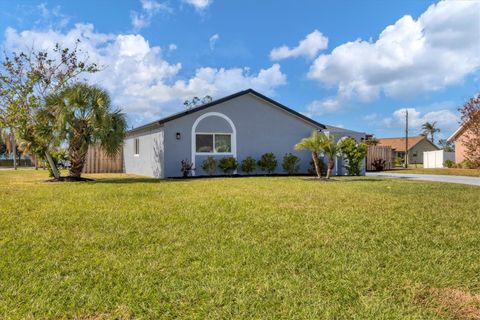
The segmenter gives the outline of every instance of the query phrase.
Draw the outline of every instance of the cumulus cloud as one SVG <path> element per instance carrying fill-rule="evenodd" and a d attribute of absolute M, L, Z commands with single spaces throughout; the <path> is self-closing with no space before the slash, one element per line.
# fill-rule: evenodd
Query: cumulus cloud
<path fill-rule="evenodd" d="M 282 72 L 278 64 L 274 64 L 268 68 L 262 69 L 255 73 L 251 73 L 248 68 L 215 68 L 205 67 L 197 69 L 194 75 L 189 77 L 180 73 L 182 67 L 181 63 L 170 63 L 163 57 L 161 47 L 153 46 L 144 38 L 140 35 L 124 34 L 105 34 L 96 32 L 92 24 L 78 24 L 66 33 L 52 30 L 43 31 L 29 30 L 20 32 L 11 28 L 6 29 L 4 46 L 7 51 L 30 48 L 33 44 L 37 49 L 44 49 L 53 48 L 56 43 L 60 43 L 64 46 L 73 45 L 78 38 L 81 42 L 78 47 L 84 52 L 88 52 L 90 61 L 94 61 L 104 66 L 104 70 L 91 76 L 88 80 L 105 88 L 110 92 L 115 104 L 123 108 L 135 125 L 140 123 L 182 109 L 182 100 L 196 96 L 203 96 L 207 94 L 216 98 L 250 87 L 270 95 L 274 94 L 275 88 L 286 83 L 286 77 Z"/>
<path fill-rule="evenodd" d="M 212 35 L 209 39 L 209 45 L 211 50 L 214 50 L 216 42 L 219 40 L 219 35 L 217 34 Z"/>
<path fill-rule="evenodd" d="M 403 128 L 405 125 L 405 114 L 408 109 L 409 123 L 409 127 L 412 134 L 419 134 L 421 131 L 421 126 L 426 122 L 437 122 L 437 127 L 441 129 L 441 132 L 450 132 L 454 130 L 458 127 L 459 119 L 458 115 L 450 110 L 444 109 L 422 113 L 415 108 L 404 108 L 394 111 L 390 117 L 385 118 L 381 120 L 382 126 L 389 129 L 396 128 Z M 375 116 L 371 121 L 377 118 Z"/>
<path fill-rule="evenodd" d="M 187 4 L 191 5 L 196 9 L 200 11 L 205 9 L 210 5 L 212 4 L 213 0 L 184 0 Z"/>
<path fill-rule="evenodd" d="M 142 12 L 132 11 L 131 14 L 131 21 L 132 27 L 134 32 L 137 32 L 142 29 L 149 26 L 153 17 L 158 13 L 162 11 L 168 13 L 172 13 L 173 11 L 167 4 L 158 2 L 153 0 L 141 0 L 142 8 Z"/>
<path fill-rule="evenodd" d="M 389 97 L 398 98 L 410 97 L 419 93 L 438 90 L 461 82 L 464 77 L 477 71 L 480 66 L 480 21 L 479 17 L 480 1 L 443 1 L 432 5 L 416 20 L 407 15 L 399 19 L 396 23 L 385 28 L 376 42 L 360 40 L 345 43 L 337 47 L 329 54 L 322 54 L 314 61 L 307 75 L 327 86 L 337 88 L 338 95 L 348 98 L 355 97 L 367 102 L 378 98 L 382 93 Z"/>
<path fill-rule="evenodd" d="M 326 113 L 330 113 L 336 111 L 340 108 L 341 104 L 341 100 L 340 102 L 336 97 L 330 97 L 320 100 L 315 100 L 311 102 L 307 105 L 305 114 L 310 117 L 318 116 Z"/>
<path fill-rule="evenodd" d="M 299 57 L 301 56 L 306 58 L 311 59 L 315 58 L 320 51 L 328 47 L 328 40 L 322 33 L 315 29 L 313 32 L 307 35 L 304 39 L 300 41 L 297 47 L 291 48 L 285 45 L 271 50 L 270 55 L 271 60 L 277 61 L 282 59 Z"/>

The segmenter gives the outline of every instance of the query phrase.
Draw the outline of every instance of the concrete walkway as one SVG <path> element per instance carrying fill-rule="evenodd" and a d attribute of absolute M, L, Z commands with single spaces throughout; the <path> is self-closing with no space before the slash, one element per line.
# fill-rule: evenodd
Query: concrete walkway
<path fill-rule="evenodd" d="M 443 175 L 421 174 L 400 173 L 378 172 L 367 172 L 366 175 L 369 176 L 379 177 L 394 178 L 414 180 L 433 181 L 439 182 L 454 183 L 471 185 L 480 186 L 480 177 L 455 176 L 453 175 Z"/>

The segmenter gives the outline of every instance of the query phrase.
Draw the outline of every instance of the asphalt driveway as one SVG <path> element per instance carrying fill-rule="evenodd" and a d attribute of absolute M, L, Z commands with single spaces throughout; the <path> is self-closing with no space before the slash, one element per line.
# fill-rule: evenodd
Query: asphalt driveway
<path fill-rule="evenodd" d="M 379 172 L 367 172 L 366 175 L 369 176 L 373 176 L 390 178 L 394 178 L 414 180 L 432 181 L 439 182 L 454 183 L 471 185 L 480 186 L 480 177 L 455 176 L 451 175 L 442 175 L 420 174 L 399 173 Z"/>

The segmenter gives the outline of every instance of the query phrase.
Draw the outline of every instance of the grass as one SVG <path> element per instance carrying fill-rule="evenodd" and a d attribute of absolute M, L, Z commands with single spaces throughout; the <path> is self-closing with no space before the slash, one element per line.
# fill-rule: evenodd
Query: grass
<path fill-rule="evenodd" d="M 451 302 L 442 305 L 437 292 L 455 292 L 455 296 L 476 297 L 480 291 L 480 188 L 472 186 L 372 178 L 337 178 L 336 182 L 325 183 L 299 177 L 208 179 L 161 181 L 122 175 L 95 176 L 99 181 L 74 183 L 45 183 L 45 172 L 24 171 L 0 171 L 0 319 L 172 319 L 260 319 L 375 319 L 447 319 L 469 313 Z"/>
<path fill-rule="evenodd" d="M 476 177 L 480 177 L 480 169 L 472 169 L 450 168 L 418 168 L 410 167 L 407 169 L 401 168 L 397 168 L 393 170 L 387 171 L 390 172 L 408 173 L 423 174 L 447 175 L 467 176 Z"/>

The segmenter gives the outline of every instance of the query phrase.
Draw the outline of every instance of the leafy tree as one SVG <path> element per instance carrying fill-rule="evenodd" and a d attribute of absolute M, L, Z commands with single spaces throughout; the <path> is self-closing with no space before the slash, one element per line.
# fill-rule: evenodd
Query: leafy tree
<path fill-rule="evenodd" d="M 446 152 L 454 152 L 455 150 L 454 145 L 452 141 L 449 141 L 445 139 L 440 139 L 438 142 L 438 144 L 441 148 L 442 149 Z"/>
<path fill-rule="evenodd" d="M 126 123 L 124 114 L 117 109 L 113 109 L 108 93 L 103 89 L 83 83 L 77 83 L 68 87 L 56 94 L 52 94 L 46 97 L 46 106 L 41 115 L 46 119 L 48 124 L 53 128 L 60 141 L 66 141 L 68 146 L 68 156 L 71 164 L 69 176 L 75 178 L 80 178 L 84 165 L 89 145 L 100 144 L 105 153 L 112 157 L 117 154 L 122 146 L 125 135 Z"/>
<path fill-rule="evenodd" d="M 361 171 L 361 165 L 364 158 L 367 152 L 367 146 L 363 143 L 358 143 L 352 138 L 348 138 L 343 140 L 339 143 L 340 150 L 343 156 L 346 158 L 347 162 L 346 168 L 349 175 L 360 175 Z"/>
<path fill-rule="evenodd" d="M 260 159 L 258 160 L 257 164 L 260 169 L 270 174 L 274 172 L 277 166 L 277 161 L 275 156 L 273 153 L 269 152 L 262 155 Z"/>
<path fill-rule="evenodd" d="M 367 146 L 374 146 L 378 145 L 380 141 L 376 138 L 374 136 L 370 136 L 364 141 Z"/>
<path fill-rule="evenodd" d="M 51 94 L 55 94 L 78 79 L 83 73 L 96 73 L 100 68 L 94 63 L 88 63 L 88 55 L 84 54 L 78 47 L 78 39 L 73 48 L 74 49 L 64 48 L 57 44 L 52 50 L 42 50 L 27 52 L 14 52 L 4 57 L 1 64 L 0 77 L 0 126 L 9 129 L 13 136 L 29 143 L 31 151 L 35 154 L 47 160 L 53 171 L 55 178 L 59 179 L 59 174 L 55 167 L 51 153 L 61 142 L 53 129 L 48 127 L 48 121 L 42 114 L 45 107 L 45 97 Z"/>
<path fill-rule="evenodd" d="M 298 173 L 299 169 L 299 166 L 300 158 L 296 156 L 291 153 L 287 153 L 283 158 L 282 166 L 283 170 L 289 174 L 293 174 Z"/>
<path fill-rule="evenodd" d="M 436 127 L 437 122 L 436 121 L 431 123 L 429 122 L 425 122 L 422 126 L 422 134 L 426 136 L 430 135 L 430 139 L 433 144 L 434 142 L 434 137 L 435 133 L 440 132 L 440 129 Z"/>
<path fill-rule="evenodd" d="M 208 158 L 203 161 L 202 166 L 203 171 L 206 172 L 211 176 L 215 174 L 217 165 L 217 162 L 214 157 L 210 156 Z"/>
<path fill-rule="evenodd" d="M 466 160 L 479 167 L 480 167 L 480 92 L 466 102 L 459 110 L 461 114 L 461 119 L 464 130 L 466 139 L 463 139 L 463 143 L 465 147 L 465 156 Z"/>
<path fill-rule="evenodd" d="M 207 95 L 200 99 L 199 97 L 195 96 L 191 99 L 189 101 L 188 99 L 184 101 L 184 105 L 185 109 L 189 110 L 197 106 L 209 103 L 214 99 L 211 96 Z"/>
<path fill-rule="evenodd" d="M 313 131 L 309 137 L 303 139 L 298 143 L 294 146 L 295 150 L 307 150 L 311 151 L 312 159 L 314 163 L 317 176 L 320 180 L 321 176 L 321 171 L 319 158 L 319 154 L 323 151 L 322 138 L 322 134 L 317 131 Z"/>
<path fill-rule="evenodd" d="M 256 169 L 256 161 L 250 156 L 248 156 L 248 157 L 243 160 L 242 159 L 241 165 L 240 167 L 242 171 L 248 174 L 254 172 Z"/>
<path fill-rule="evenodd" d="M 237 160 L 233 157 L 225 157 L 219 160 L 219 167 L 224 173 L 225 174 L 231 174 L 237 169 L 238 165 L 238 164 Z"/>
<path fill-rule="evenodd" d="M 335 139 L 333 135 L 328 136 L 324 134 L 322 134 L 322 150 L 327 159 L 327 173 L 326 178 L 329 179 L 334 168 L 335 162 L 335 157 L 340 154 L 341 150 L 340 151 L 340 147 L 335 141 Z"/>

